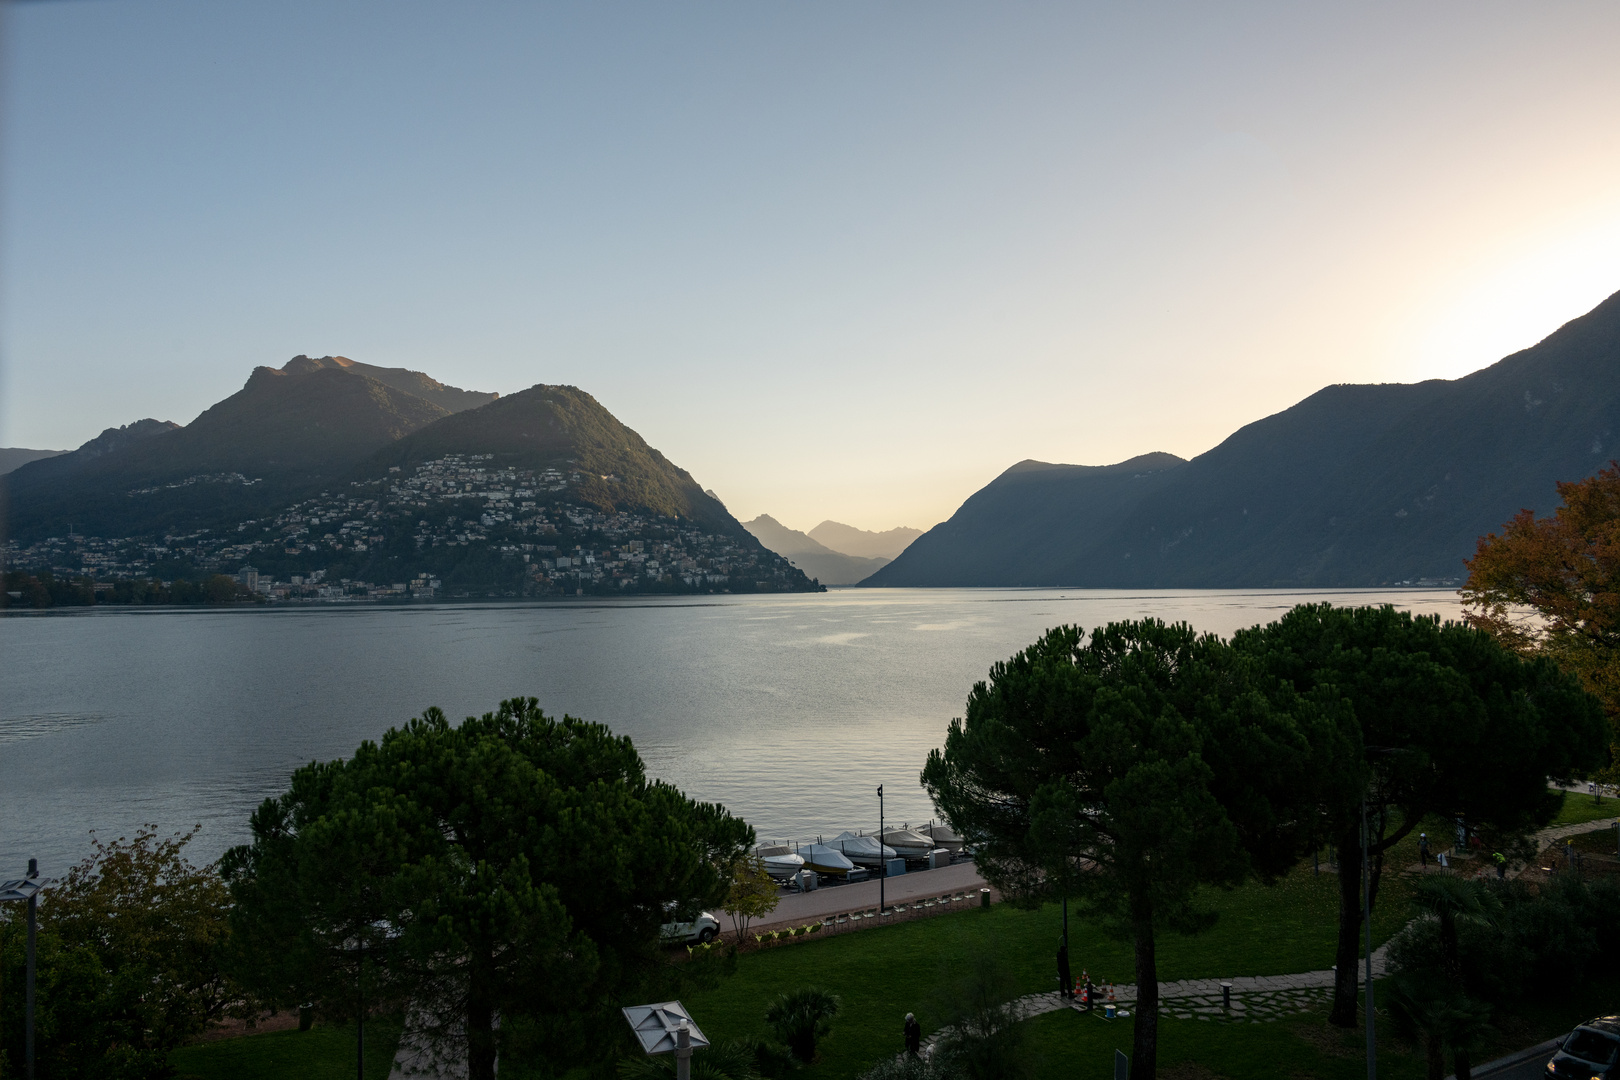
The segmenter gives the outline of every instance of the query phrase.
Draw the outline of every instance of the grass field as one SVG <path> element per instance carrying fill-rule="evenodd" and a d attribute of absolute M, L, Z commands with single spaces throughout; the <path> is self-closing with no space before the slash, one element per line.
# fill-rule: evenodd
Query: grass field
<path fill-rule="evenodd" d="M 914 1011 L 929 1030 L 940 1021 L 939 993 L 978 951 L 992 951 L 1012 971 L 1020 994 L 1055 988 L 1055 951 L 1061 929 L 1061 911 L 1055 904 L 1033 912 L 999 904 L 988 911 L 967 910 L 920 921 L 769 949 L 739 957 L 737 973 L 717 988 L 686 1000 L 707 1035 L 716 1039 L 768 1035 L 762 1015 L 775 994 L 804 985 L 818 985 L 842 996 L 842 1009 L 817 1065 L 804 1073 L 806 1080 L 856 1076 L 882 1054 L 898 1049 L 902 1017 Z M 1254 884 L 1231 892 L 1211 891 L 1204 897 L 1221 915 L 1213 930 L 1193 938 L 1165 935 L 1158 946 L 1160 980 L 1299 972 L 1329 968 L 1333 962 L 1337 899 L 1333 874 L 1314 875 L 1307 864 L 1270 889 Z M 1135 982 L 1130 947 L 1105 937 L 1097 928 L 1071 919 L 1071 966 L 1076 974 L 1087 968 L 1095 981 Z M 1407 920 L 1405 882 L 1391 875 L 1374 917 L 1375 941 L 1386 940 Z M 1058 1017 L 1033 1021 L 1041 1047 L 1051 1040 L 1047 1026 L 1083 1019 L 1076 1037 L 1107 1042 L 1128 1029 L 1092 1018 Z M 1207 1023 L 1181 1023 L 1190 1036 L 1210 1029 Z"/>
<path fill-rule="evenodd" d="M 1595 803 L 1590 796 L 1582 793 L 1567 792 L 1561 812 L 1553 823 L 1557 826 L 1584 823 L 1590 821 L 1620 816 L 1620 800 L 1612 797 L 1603 797 L 1600 802 Z"/>
<path fill-rule="evenodd" d="M 308 1032 L 286 1031 L 259 1034 L 193 1045 L 177 1050 L 170 1056 L 177 1080 L 353 1080 L 356 1074 L 356 1038 L 353 1024 L 330 1026 L 318 1025 Z M 387 1080 L 402 1028 L 398 1019 L 376 1018 L 367 1023 L 366 1032 L 366 1080 Z"/>
<path fill-rule="evenodd" d="M 735 973 L 716 988 L 684 998 L 711 1039 L 768 1035 L 763 1015 L 775 994 L 809 984 L 839 993 L 843 1006 L 817 1064 L 801 1073 L 805 1080 L 853 1078 L 881 1057 L 899 1050 L 901 1017 L 913 1010 L 931 1031 L 942 1013 L 940 996 L 978 952 L 993 952 L 1012 973 L 1017 994 L 1050 990 L 1056 985 L 1054 956 L 1062 921 L 1057 905 L 1030 912 L 997 905 L 742 954 Z M 1336 876 L 1326 870 L 1316 875 L 1308 862 L 1270 889 L 1254 884 L 1232 891 L 1209 891 L 1203 898 L 1220 916 L 1211 932 L 1191 938 L 1165 934 L 1158 943 L 1160 979 L 1274 974 L 1324 969 L 1332 965 L 1337 911 Z M 1349 1080 L 1366 1075 L 1363 1034 L 1332 1029 L 1320 1016 L 1303 1016 L 1271 1023 L 1241 1024 L 1161 1019 L 1160 1074 L 1168 1080 L 1204 1080 L 1274 1075 L 1306 1080 Z M 345 1080 L 355 1074 L 353 1026 L 258 1035 L 183 1048 L 172 1057 L 178 1080 Z M 1113 1051 L 1131 1049 L 1131 1023 L 1059 1011 L 1027 1022 L 1030 1047 L 1041 1079 L 1111 1077 Z M 1593 1015 L 1620 1011 L 1620 978 L 1575 988 L 1569 1001 L 1531 1002 L 1496 1027 L 1480 1061 L 1541 1041 Z M 1130 947 L 1071 917 L 1071 966 L 1076 974 L 1087 968 L 1095 981 L 1134 982 Z M 1386 858 L 1387 874 L 1374 919 L 1375 942 L 1387 940 L 1408 920 L 1407 882 L 1397 871 L 1417 860 L 1415 832 Z M 1423 1076 L 1422 1062 L 1383 1025 L 1379 1068 L 1391 1080 Z M 398 1020 L 368 1027 L 368 1078 L 385 1080 L 398 1037 Z M 1620 802 L 1605 798 L 1601 813 L 1580 817 L 1591 799 L 1572 794 L 1564 808 L 1563 824 L 1614 815 Z"/>

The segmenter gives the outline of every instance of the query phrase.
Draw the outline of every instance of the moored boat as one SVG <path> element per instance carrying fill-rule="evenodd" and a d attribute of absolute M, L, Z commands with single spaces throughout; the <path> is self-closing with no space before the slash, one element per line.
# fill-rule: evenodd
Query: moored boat
<path fill-rule="evenodd" d="M 873 836 L 861 835 L 846 831 L 826 842 L 827 846 L 839 851 L 855 863 L 868 866 L 880 866 L 885 860 L 897 858 L 897 851 L 892 847 L 881 843 Z"/>
<path fill-rule="evenodd" d="M 785 846 L 760 847 L 756 853 L 761 859 L 767 874 L 773 878 L 785 879 L 790 878 L 806 867 L 806 860 L 800 855 L 794 853 Z"/>
<path fill-rule="evenodd" d="M 923 835 L 931 838 L 935 846 L 946 848 L 954 853 L 962 851 L 964 844 L 964 839 L 944 823 L 932 822 L 927 825 L 915 830 Z"/>
<path fill-rule="evenodd" d="M 892 829 L 882 833 L 882 841 L 894 850 L 899 857 L 907 859 L 918 859 L 927 858 L 929 854 L 937 845 L 928 837 L 908 829 Z"/>
<path fill-rule="evenodd" d="M 855 869 L 855 863 L 836 848 L 823 843 L 798 845 L 796 854 L 802 857 L 804 868 L 822 873 L 841 875 L 846 874 Z"/>

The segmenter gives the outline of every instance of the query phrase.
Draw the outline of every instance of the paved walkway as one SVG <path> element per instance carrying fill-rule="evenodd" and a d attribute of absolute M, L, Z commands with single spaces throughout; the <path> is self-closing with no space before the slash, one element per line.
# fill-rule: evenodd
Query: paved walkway
<path fill-rule="evenodd" d="M 782 896 L 775 910 L 765 917 L 750 924 L 749 933 L 785 926 L 812 923 L 830 915 L 878 907 L 880 882 L 874 879 L 847 885 L 825 886 L 806 893 L 790 893 Z M 940 869 L 917 871 L 885 879 L 882 885 L 885 903 L 891 905 L 946 892 L 975 891 L 987 885 L 972 862 L 961 862 Z M 722 926 L 729 930 L 729 919 L 721 915 Z"/>
<path fill-rule="evenodd" d="M 1335 972 L 1329 969 L 1295 974 L 1219 979 L 1193 979 L 1159 983 L 1160 1014 L 1183 1019 L 1237 1023 L 1260 1023 L 1319 1010 L 1331 1002 Z M 1019 1021 L 1068 1008 L 1084 1012 L 1077 1000 L 1066 999 L 1054 991 L 1023 996 L 1010 1004 Z M 1136 1003 L 1136 984 L 1121 984 L 1113 987 L 1115 1005 L 1127 1016 Z M 1373 976 L 1380 979 L 1386 973 L 1386 946 L 1375 950 L 1372 957 Z M 1100 1002 L 1092 1014 L 1106 1021 L 1104 1005 L 1108 1002 L 1108 986 L 1100 987 Z M 930 1053 L 947 1031 L 938 1032 L 925 1042 L 925 1053 Z M 1231 1008 L 1223 1007 L 1223 982 L 1231 985 Z M 1364 967 L 1358 964 L 1358 986 L 1363 984 Z"/>

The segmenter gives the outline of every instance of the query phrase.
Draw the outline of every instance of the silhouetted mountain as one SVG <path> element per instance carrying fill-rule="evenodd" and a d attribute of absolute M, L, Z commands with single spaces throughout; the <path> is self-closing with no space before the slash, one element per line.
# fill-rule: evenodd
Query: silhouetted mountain
<path fill-rule="evenodd" d="M 78 458 L 85 461 L 121 451 L 140 441 L 179 430 L 181 426 L 171 421 L 159 421 L 150 417 L 116 428 L 108 428 L 96 437 L 84 443 L 74 451 Z"/>
<path fill-rule="evenodd" d="M 29 462 L 62 455 L 70 451 L 28 449 L 24 448 L 0 448 L 0 475 L 4 475 Z"/>
<path fill-rule="evenodd" d="M 76 451 L 25 465 L 0 481 L 11 500 L 11 564 L 32 571 L 117 577 L 205 575 L 255 563 L 260 589 L 279 580 L 280 595 L 400 597 L 445 589 L 450 596 L 623 595 L 627 593 L 802 591 L 815 588 L 803 573 L 761 546 L 716 499 L 587 394 L 573 387 L 540 385 L 506 398 L 460 391 L 415 372 L 298 356 L 280 369 L 256 368 L 244 388 L 182 427 L 149 419 L 103 433 Z M 401 387 L 417 389 L 459 409 L 455 412 Z"/>
<path fill-rule="evenodd" d="M 356 374 L 365 375 L 389 387 L 426 400 L 451 413 L 479 407 L 497 399 L 499 394 L 470 391 L 445 385 L 423 373 L 403 368 L 381 367 L 354 361 L 340 356 L 331 356 L 314 359 L 301 355 L 293 360 L 287 367 L 297 364 L 342 368 Z"/>
<path fill-rule="evenodd" d="M 1403 384 L 1330 386 L 1283 412 L 1246 426 L 1212 450 L 1184 464 L 1160 454 L 1157 466 L 1140 459 L 1099 470 L 1025 462 L 1008 470 L 865 583 L 873 585 L 1034 585 L 1120 587 L 1373 586 L 1407 581 L 1460 579 L 1480 535 L 1496 530 L 1522 507 L 1548 514 L 1559 504 L 1554 482 L 1586 478 L 1614 457 L 1620 437 L 1620 293 L 1536 345 L 1462 379 Z"/>
<path fill-rule="evenodd" d="M 881 532 L 863 530 L 827 519 L 809 531 L 808 536 L 835 552 L 865 558 L 880 558 L 886 562 L 894 559 L 913 541 L 923 534 L 923 530 L 906 527 L 899 527 Z"/>
<path fill-rule="evenodd" d="M 252 516 L 255 509 L 344 475 L 358 462 L 381 447 L 447 414 L 443 408 L 348 369 L 298 357 L 280 369 L 256 367 L 242 390 L 210 408 L 185 427 L 149 419 L 105 432 L 72 453 L 26 464 L 5 477 L 12 537 L 21 540 L 64 532 L 69 524 L 82 531 L 104 535 L 130 535 L 157 530 L 185 530 Z"/>
<path fill-rule="evenodd" d="M 858 583 L 889 562 L 887 558 L 862 558 L 831 550 L 805 533 L 786 527 L 768 515 L 762 515 L 742 525 L 767 548 L 786 558 L 795 566 L 825 585 L 841 585 Z"/>
<path fill-rule="evenodd" d="M 580 474 L 580 482 L 570 489 L 572 498 L 605 511 L 635 509 L 688 518 L 711 530 L 733 536 L 748 536 L 739 523 L 684 470 L 677 467 L 583 391 L 573 387 L 541 384 L 478 408 L 447 417 L 380 450 L 357 469 L 356 475 L 373 475 L 389 467 L 408 467 L 456 453 L 493 453 L 493 467 L 557 467 Z"/>

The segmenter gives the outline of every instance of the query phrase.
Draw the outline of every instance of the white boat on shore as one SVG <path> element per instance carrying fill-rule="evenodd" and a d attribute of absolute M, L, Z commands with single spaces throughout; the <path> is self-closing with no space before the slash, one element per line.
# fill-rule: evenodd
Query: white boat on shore
<path fill-rule="evenodd" d="M 863 866 L 882 866 L 888 859 L 898 858 L 898 853 L 891 847 L 886 844 L 879 844 L 876 836 L 862 836 L 857 833 L 842 832 L 827 842 L 827 846 L 841 851 L 853 861 Z"/>
<path fill-rule="evenodd" d="M 928 825 L 921 827 L 916 831 L 925 836 L 930 837 L 935 846 L 945 848 L 953 853 L 960 852 L 964 846 L 964 839 L 948 826 L 941 823 L 932 822 Z"/>
<path fill-rule="evenodd" d="M 822 873 L 844 875 L 855 869 L 855 863 L 835 847 L 822 843 L 798 845 L 796 854 L 802 857 L 804 868 Z"/>
<path fill-rule="evenodd" d="M 899 857 L 907 859 L 925 859 L 938 845 L 930 838 L 915 831 L 907 829 L 891 829 L 882 833 L 882 841 L 893 849 Z"/>
<path fill-rule="evenodd" d="M 767 874 L 773 878 L 782 879 L 791 878 L 806 867 L 806 860 L 800 855 L 794 853 L 785 846 L 761 847 L 756 853 L 761 859 Z"/>

